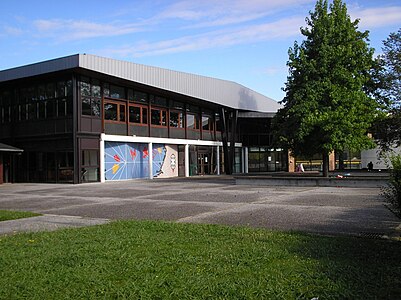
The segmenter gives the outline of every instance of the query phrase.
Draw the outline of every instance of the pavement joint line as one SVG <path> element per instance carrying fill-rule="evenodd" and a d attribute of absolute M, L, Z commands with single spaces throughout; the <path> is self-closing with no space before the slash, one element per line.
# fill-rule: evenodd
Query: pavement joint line
<path fill-rule="evenodd" d="M 161 204 L 166 205 L 166 203 L 183 204 L 201 204 L 205 206 L 212 206 L 212 207 L 221 205 L 226 204 L 236 204 L 232 202 L 219 202 L 215 201 L 205 202 L 197 201 L 175 200 L 171 200 L 149 199 L 139 199 L 140 201 L 130 201 L 136 203 L 151 203 L 153 204 L 158 202 Z M 88 206 L 92 206 L 108 204 L 113 204 L 117 205 L 120 203 L 122 204 L 131 200 L 129 199 L 115 199 L 110 201 L 92 203 L 80 204 L 72 205 L 61 208 L 60 207 L 48 209 L 38 210 L 38 212 L 44 214 L 48 214 L 48 212 L 57 211 L 82 207 Z M 250 204 L 245 202 L 241 202 L 239 203 Z"/>
<path fill-rule="evenodd" d="M 19 233 L 24 232 L 40 232 L 65 228 L 72 228 L 93 226 L 98 225 L 110 223 L 111 219 L 101 218 L 97 218 L 81 216 L 62 215 L 48 214 L 41 214 L 43 215 L 28 218 L 24 218 L 12 220 L 3 221 L 1 222 L 2 226 L 0 232 L 0 236 L 3 235 Z"/>
<path fill-rule="evenodd" d="M 192 221 L 190 220 L 202 219 L 206 217 L 212 216 L 218 214 L 222 212 L 229 211 L 238 208 L 246 206 L 250 204 L 251 203 L 241 203 L 241 205 L 232 205 L 231 207 L 227 207 L 220 209 L 219 209 L 212 211 L 202 213 L 178 219 L 174 222 L 181 223 L 189 223 Z"/>

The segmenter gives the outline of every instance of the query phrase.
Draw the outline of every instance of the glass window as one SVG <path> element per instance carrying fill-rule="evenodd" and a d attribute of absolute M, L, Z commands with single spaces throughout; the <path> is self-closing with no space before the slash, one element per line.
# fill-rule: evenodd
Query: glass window
<path fill-rule="evenodd" d="M 105 102 L 104 107 L 104 119 L 107 120 L 122 122 L 125 122 L 126 118 L 126 105 L 121 103 Z"/>
<path fill-rule="evenodd" d="M 3 122 L 6 123 L 10 122 L 11 113 L 10 112 L 10 108 L 11 107 L 7 106 L 3 108 Z M 36 113 L 36 110 L 35 111 Z M 36 116 L 35 117 L 36 119 Z"/>
<path fill-rule="evenodd" d="M 70 97 L 66 99 L 66 112 L 67 116 L 72 116 L 73 112 L 73 102 L 71 97 Z"/>
<path fill-rule="evenodd" d="M 121 104 L 119 106 L 119 121 L 124 122 L 125 122 L 125 105 Z"/>
<path fill-rule="evenodd" d="M 211 117 L 207 115 L 203 115 L 202 118 L 202 130 L 207 131 L 211 131 L 213 130 L 212 121 Z"/>
<path fill-rule="evenodd" d="M 111 103 L 105 103 L 104 106 L 104 110 L 105 120 L 110 120 L 117 121 L 117 104 Z"/>
<path fill-rule="evenodd" d="M 27 113 L 26 104 L 22 104 L 21 106 L 20 104 L 20 119 L 21 121 L 25 121 L 27 118 Z M 48 116 L 50 116 L 49 113 Z"/>
<path fill-rule="evenodd" d="M 96 98 L 92 99 L 91 107 L 92 109 L 92 115 L 98 117 L 100 117 L 100 104 L 101 100 L 99 98 Z"/>
<path fill-rule="evenodd" d="M 44 84 L 40 85 L 38 87 L 38 98 L 39 100 L 43 100 L 46 99 L 46 88 Z"/>
<path fill-rule="evenodd" d="M 167 126 L 167 112 L 166 110 L 162 110 L 161 113 L 161 125 L 163 126 Z"/>
<path fill-rule="evenodd" d="M 133 97 L 134 101 L 136 101 L 146 103 L 148 102 L 148 97 L 147 93 L 135 91 Z"/>
<path fill-rule="evenodd" d="M 46 86 L 46 99 L 53 99 L 55 96 L 55 84 L 53 83 L 48 83 Z"/>
<path fill-rule="evenodd" d="M 125 91 L 124 87 L 117 86 L 113 85 L 110 85 L 110 97 L 115 98 L 121 99 L 125 99 Z"/>
<path fill-rule="evenodd" d="M 183 123 L 182 112 L 176 111 L 170 111 L 170 127 L 181 128 L 183 128 Z"/>
<path fill-rule="evenodd" d="M 28 104 L 28 119 L 31 120 L 37 119 L 37 103 L 32 103 Z M 5 120 L 7 120 L 6 115 L 5 116 Z"/>
<path fill-rule="evenodd" d="M 142 123 L 144 124 L 148 124 L 148 109 L 146 107 L 142 107 Z"/>
<path fill-rule="evenodd" d="M 127 92 L 127 99 L 130 100 L 134 100 L 133 91 L 132 89 L 128 89 Z"/>
<path fill-rule="evenodd" d="M 192 129 L 194 128 L 195 116 L 191 114 L 187 114 L 186 121 L 186 127 Z"/>
<path fill-rule="evenodd" d="M 22 103 L 27 103 L 28 99 L 28 92 L 26 88 L 22 88 L 20 91 L 20 97 L 19 102 Z M 0 98 L 0 102 L 2 101 Z"/>
<path fill-rule="evenodd" d="M 82 96 L 90 96 L 91 94 L 91 92 L 90 79 L 86 77 L 81 77 L 80 87 L 80 91 Z"/>
<path fill-rule="evenodd" d="M 152 97 L 151 98 L 151 103 L 159 106 L 163 106 L 166 107 L 167 105 L 167 99 L 162 97 L 156 96 Z"/>
<path fill-rule="evenodd" d="M 82 115 L 91 115 L 91 101 L 89 97 L 82 97 Z"/>
<path fill-rule="evenodd" d="M 187 105 L 186 109 L 187 109 L 188 112 L 197 113 L 199 112 L 199 107 L 192 105 Z"/>
<path fill-rule="evenodd" d="M 37 99 L 35 88 L 36 87 L 32 86 L 27 89 L 28 101 L 31 102 L 36 101 Z"/>
<path fill-rule="evenodd" d="M 41 119 L 45 119 L 46 115 L 45 116 L 46 108 L 46 102 L 41 102 L 39 103 L 38 104 L 38 118 Z"/>
<path fill-rule="evenodd" d="M 68 80 L 67 82 L 66 80 L 66 84 L 67 96 L 72 96 L 73 92 L 71 91 L 73 90 L 72 85 L 72 80 Z"/>
<path fill-rule="evenodd" d="M 198 130 L 199 128 L 199 119 L 198 115 L 192 114 L 187 113 L 186 123 L 186 127 L 189 129 L 193 129 Z"/>
<path fill-rule="evenodd" d="M 55 115 L 55 101 L 53 100 L 49 100 L 48 102 L 47 100 L 46 109 L 46 117 L 49 118 L 53 118 Z M 21 112 L 22 114 L 22 110 L 21 108 Z"/>
<path fill-rule="evenodd" d="M 156 125 L 163 126 L 167 126 L 167 111 L 162 109 L 156 109 L 156 108 L 151 110 L 151 124 Z"/>
<path fill-rule="evenodd" d="M 152 109 L 151 112 L 151 124 L 156 125 L 160 125 L 161 123 L 161 119 L 160 110 L 154 109 Z"/>
<path fill-rule="evenodd" d="M 99 164 L 99 159 L 98 150 L 83 150 L 82 153 L 82 162 L 83 166 L 98 166 Z"/>
<path fill-rule="evenodd" d="M 92 96 L 97 98 L 101 98 L 101 89 L 99 80 L 93 79 L 92 82 Z"/>
<path fill-rule="evenodd" d="M 141 115 L 140 117 L 141 111 L 140 113 L 141 108 L 139 107 L 134 106 L 130 106 L 129 109 L 129 122 L 134 123 L 141 123 Z"/>
<path fill-rule="evenodd" d="M 59 99 L 57 102 L 57 116 L 60 117 L 66 116 L 67 112 L 66 101 L 66 99 Z"/>
<path fill-rule="evenodd" d="M 172 100 L 170 100 L 169 103 L 170 103 L 170 107 L 176 109 L 180 110 L 184 110 L 185 105 L 184 104 L 184 103 Z"/>
<path fill-rule="evenodd" d="M 110 97 L 110 85 L 108 83 L 104 83 L 103 86 L 103 95 L 108 97 L 109 95 Z"/>
<path fill-rule="evenodd" d="M 56 97 L 65 97 L 66 95 L 66 86 L 64 81 L 59 81 L 61 82 L 57 82 Z"/>
<path fill-rule="evenodd" d="M 221 132 L 222 130 L 222 128 L 221 130 L 222 126 L 219 114 L 217 113 L 216 112 L 215 117 L 216 131 L 217 131 Z"/>

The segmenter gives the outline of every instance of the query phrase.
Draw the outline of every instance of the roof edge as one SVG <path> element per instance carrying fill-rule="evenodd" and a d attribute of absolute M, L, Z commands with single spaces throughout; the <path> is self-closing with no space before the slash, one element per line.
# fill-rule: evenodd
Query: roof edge
<path fill-rule="evenodd" d="M 67 56 L 44 61 L 30 64 L 13 68 L 2 70 L 0 72 L 0 82 L 3 82 L 17 79 L 39 75 L 79 67 L 79 54 L 75 54 L 73 55 Z"/>

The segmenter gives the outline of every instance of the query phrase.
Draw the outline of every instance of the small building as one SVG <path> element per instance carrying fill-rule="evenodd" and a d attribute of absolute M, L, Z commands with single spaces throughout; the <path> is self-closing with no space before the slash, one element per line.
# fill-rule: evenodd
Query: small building
<path fill-rule="evenodd" d="M 24 151 L 22 150 L 12 146 L 1 143 L 0 144 L 0 184 L 12 182 L 12 179 L 14 171 L 11 166 L 14 166 L 14 159 L 15 155 L 19 155 Z"/>
<path fill-rule="evenodd" d="M 78 54 L 0 71 L 0 142 L 18 147 L 24 152 L 13 159 L 13 171 L 11 182 L 64 182 L 75 183 L 144 178 L 223 174 L 278 171 L 288 170 L 288 156 L 286 152 L 271 147 L 270 121 L 280 106 L 276 101 L 234 82 L 85 54 Z"/>

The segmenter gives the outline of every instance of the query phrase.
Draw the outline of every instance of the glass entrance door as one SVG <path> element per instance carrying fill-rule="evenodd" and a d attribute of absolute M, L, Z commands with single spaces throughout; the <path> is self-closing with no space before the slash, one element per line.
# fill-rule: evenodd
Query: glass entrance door
<path fill-rule="evenodd" d="M 211 157 L 210 153 L 198 153 L 198 175 L 207 175 L 211 174 Z"/>

